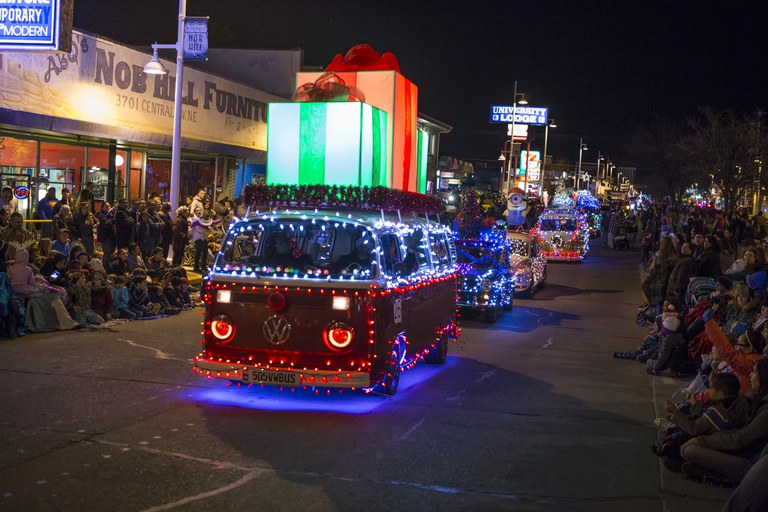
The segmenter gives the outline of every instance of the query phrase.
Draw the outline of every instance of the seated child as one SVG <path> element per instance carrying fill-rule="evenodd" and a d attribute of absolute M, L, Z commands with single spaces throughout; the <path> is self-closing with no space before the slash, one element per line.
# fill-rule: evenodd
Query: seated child
<path fill-rule="evenodd" d="M 113 277 L 113 280 L 111 290 L 113 301 L 113 317 L 131 320 L 142 317 L 143 313 L 139 310 L 131 307 L 129 294 L 126 285 L 126 279 L 123 275 Z"/>
<path fill-rule="evenodd" d="M 111 287 L 105 276 L 102 272 L 92 271 L 91 276 L 91 296 L 92 308 L 94 312 L 101 316 L 106 320 L 111 320 L 114 304 Z"/>
<path fill-rule="evenodd" d="M 671 415 L 669 424 L 662 418 L 656 420 L 656 426 L 665 426 L 665 437 L 654 444 L 653 451 L 659 456 L 682 462 L 680 455 L 680 447 L 691 438 L 723 430 L 737 429 L 746 424 L 750 417 L 750 401 L 743 396 L 739 396 L 740 384 L 739 380 L 735 375 L 727 373 L 711 375 L 709 382 L 711 397 L 706 403 L 698 402 L 692 394 L 688 399 L 692 409 L 687 413 L 682 409 L 668 400 L 665 409 Z M 666 464 L 671 469 L 675 469 L 676 464 Z"/>
<path fill-rule="evenodd" d="M 92 309 L 91 286 L 85 272 L 72 272 L 70 276 L 70 283 L 69 294 L 71 302 L 71 309 L 70 313 L 73 319 L 84 327 L 90 324 L 103 324 L 105 320 Z"/>

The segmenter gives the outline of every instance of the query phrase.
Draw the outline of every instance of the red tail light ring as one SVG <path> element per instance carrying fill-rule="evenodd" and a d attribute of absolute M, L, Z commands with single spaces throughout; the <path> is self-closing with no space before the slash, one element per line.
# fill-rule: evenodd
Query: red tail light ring
<path fill-rule="evenodd" d="M 221 342 L 228 342 L 234 337 L 235 331 L 235 326 L 232 320 L 227 315 L 219 315 L 214 318 L 211 323 L 211 332 L 214 338 Z"/>
<path fill-rule="evenodd" d="M 324 341 L 329 348 L 333 350 L 343 350 L 349 347 L 354 338 L 354 331 L 348 324 L 341 322 L 332 322 L 324 331 Z"/>

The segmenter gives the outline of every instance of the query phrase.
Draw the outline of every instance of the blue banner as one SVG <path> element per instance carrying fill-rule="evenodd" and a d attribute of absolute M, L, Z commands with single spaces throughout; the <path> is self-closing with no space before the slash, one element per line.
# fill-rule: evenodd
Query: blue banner
<path fill-rule="evenodd" d="M 548 112 L 548 108 L 544 107 L 533 107 L 517 105 L 491 105 L 490 118 L 490 122 L 507 124 L 510 123 L 543 126 L 547 125 Z"/>
<path fill-rule="evenodd" d="M 183 55 L 184 60 L 207 60 L 208 40 L 208 17 L 187 17 L 185 20 L 184 32 Z"/>

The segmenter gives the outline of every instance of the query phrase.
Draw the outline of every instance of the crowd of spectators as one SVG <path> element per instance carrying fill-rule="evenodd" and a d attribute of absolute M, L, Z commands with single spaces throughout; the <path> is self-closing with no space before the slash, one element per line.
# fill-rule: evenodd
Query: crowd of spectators
<path fill-rule="evenodd" d="M 655 419 L 661 436 L 652 448 L 668 468 L 696 481 L 736 488 L 723 510 L 768 510 L 768 456 L 768 349 L 765 342 L 768 337 L 768 234 L 763 215 L 750 216 L 744 211 L 728 213 L 690 208 L 682 212 L 656 205 L 636 217 L 638 225 L 650 244 L 641 287 L 647 301 L 638 308 L 637 324 L 647 326 L 650 331 L 636 348 L 614 353 L 615 358 L 639 361 L 649 375 L 681 378 L 681 386 L 666 404 L 666 416 Z"/>
<path fill-rule="evenodd" d="M 130 205 L 127 198 L 121 198 L 114 207 L 104 200 L 96 210 L 91 183 L 83 188 L 77 199 L 64 187 L 60 199 L 52 186 L 36 206 L 34 217 L 39 222 L 30 229 L 26 228 L 16 202 L 3 190 L 0 194 L 0 337 L 14 337 L 37 331 L 61 330 L 100 324 L 115 319 L 131 320 L 175 314 L 194 305 L 193 295 L 197 290 L 189 285 L 187 273 L 183 265 L 186 252 L 188 262 L 194 259 L 194 271 L 204 273 L 212 259 L 211 240 L 220 239 L 236 213 L 234 204 L 225 201 L 212 205 L 203 188 L 172 216 L 171 205 L 156 197 L 134 200 Z"/>

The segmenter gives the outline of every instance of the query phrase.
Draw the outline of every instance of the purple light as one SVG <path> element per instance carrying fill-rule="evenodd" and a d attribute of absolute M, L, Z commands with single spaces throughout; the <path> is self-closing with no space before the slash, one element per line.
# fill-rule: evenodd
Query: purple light
<path fill-rule="evenodd" d="M 449 356 L 444 365 L 427 365 L 422 362 L 401 374 L 397 394 L 391 397 L 368 394 L 361 390 L 343 389 L 341 393 L 335 388 L 295 388 L 292 393 L 289 387 L 284 388 L 254 385 L 250 389 L 247 385 L 235 386 L 228 386 L 223 382 L 216 379 L 209 382 L 214 386 L 204 389 L 190 389 L 179 395 L 182 399 L 192 402 L 252 409 L 257 410 L 334 413 L 359 415 L 373 413 L 394 401 L 407 400 L 410 394 L 419 392 L 417 388 L 434 377 L 440 372 L 457 364 L 457 356 Z"/>

